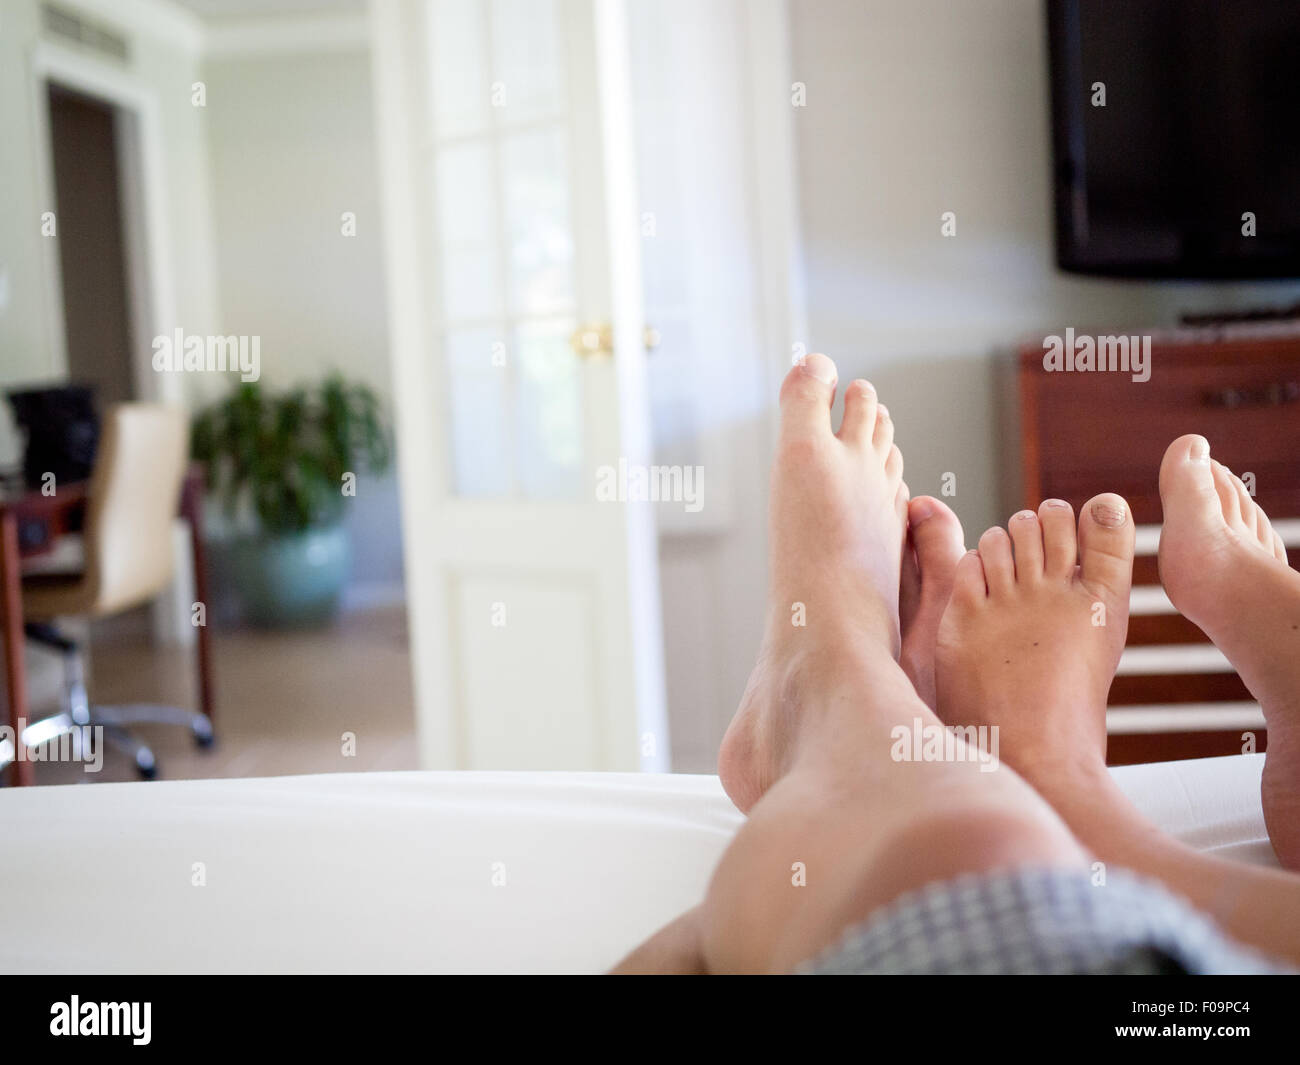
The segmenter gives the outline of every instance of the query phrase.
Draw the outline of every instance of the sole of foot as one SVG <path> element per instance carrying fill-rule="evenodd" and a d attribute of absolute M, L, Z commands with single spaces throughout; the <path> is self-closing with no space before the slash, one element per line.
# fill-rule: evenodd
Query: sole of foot
<path fill-rule="evenodd" d="M 1188 435 L 1175 440 L 1167 450 L 1160 469 L 1160 488 L 1164 518 L 1159 549 L 1159 567 L 1162 584 L 1175 607 L 1202 630 L 1224 654 L 1263 708 L 1268 736 L 1262 793 L 1265 819 L 1276 854 L 1285 867 L 1300 870 L 1300 575 L 1288 565 L 1285 547 L 1264 511 L 1257 505 L 1241 479 L 1211 457 L 1209 443 L 1202 436 Z"/>
<path fill-rule="evenodd" d="M 907 504 L 901 452 L 893 443 L 894 423 L 869 382 L 855 379 L 845 390 L 844 414 L 838 432 L 832 431 L 831 414 L 838 378 L 834 363 L 822 354 L 811 354 L 789 372 L 780 391 L 780 431 L 771 480 L 769 511 L 770 597 L 764 642 L 745 692 L 719 751 L 719 774 L 730 799 L 746 813 L 785 771 L 812 735 L 835 687 L 856 671 L 845 666 L 875 657 L 896 658 L 899 650 L 898 601 Z"/>

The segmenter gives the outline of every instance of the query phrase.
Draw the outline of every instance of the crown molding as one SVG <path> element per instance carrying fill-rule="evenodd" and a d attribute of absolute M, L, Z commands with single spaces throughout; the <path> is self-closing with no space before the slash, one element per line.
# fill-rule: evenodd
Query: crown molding
<path fill-rule="evenodd" d="M 198 16 L 170 0 L 52 0 L 54 5 L 82 15 L 91 20 L 119 30 L 130 36 L 144 36 L 164 41 L 196 54 L 201 52 L 205 33 L 204 23 Z"/>
<path fill-rule="evenodd" d="M 300 53 L 307 54 L 366 50 L 369 46 L 369 24 L 365 11 L 348 12 L 326 11 L 253 16 L 207 21 L 172 0 L 51 0 L 56 5 L 132 37 L 140 36 L 162 41 L 204 58 Z"/>

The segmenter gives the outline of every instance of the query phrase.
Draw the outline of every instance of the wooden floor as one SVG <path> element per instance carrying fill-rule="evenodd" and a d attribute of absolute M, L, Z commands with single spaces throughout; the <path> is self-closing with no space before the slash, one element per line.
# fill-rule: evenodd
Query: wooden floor
<path fill-rule="evenodd" d="M 159 764 L 159 780 L 411 769 L 417 766 L 409 654 L 405 610 L 401 607 L 346 614 L 328 629 L 294 632 L 244 631 L 214 634 L 217 742 L 211 749 L 198 749 L 186 729 L 145 725 L 133 730 L 150 742 Z M 187 707 L 196 706 L 192 650 L 154 647 L 142 634 L 96 634 L 92 641 L 89 692 L 92 703 L 154 702 Z M 101 772 L 87 774 L 79 764 L 37 764 L 36 783 L 85 783 L 139 779 L 129 759 L 107 747 Z M 344 733 L 355 734 L 355 757 L 343 755 Z"/>

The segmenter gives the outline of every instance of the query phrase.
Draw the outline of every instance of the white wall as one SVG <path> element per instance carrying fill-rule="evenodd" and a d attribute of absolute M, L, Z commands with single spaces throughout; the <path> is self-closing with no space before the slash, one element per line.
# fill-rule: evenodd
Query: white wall
<path fill-rule="evenodd" d="M 354 49 L 319 52 L 277 52 L 209 57 L 204 66 L 216 234 L 216 266 L 223 333 L 261 336 L 262 381 L 271 389 L 318 380 L 332 368 L 375 389 L 391 417 L 392 409 L 369 55 L 362 36 Z M 400 525 L 395 475 L 361 479 L 348 519 L 353 531 L 353 584 L 399 591 L 402 579 Z M 356 215 L 356 236 L 342 235 L 342 212 Z M 204 380 L 205 396 L 229 383 Z"/>
<path fill-rule="evenodd" d="M 0 184 L 6 209 L 0 211 L 0 388 L 29 380 L 52 377 L 62 371 L 62 359 L 55 352 L 47 334 L 47 312 L 39 216 L 44 207 L 40 205 L 32 146 L 36 142 L 27 51 L 37 36 L 39 13 L 36 2 L 6 4 L 0 16 L 0 141 L 6 148 L 0 155 Z"/>
<path fill-rule="evenodd" d="M 821 348 L 837 360 L 843 380 L 866 375 L 878 385 L 895 418 L 912 494 L 938 493 L 943 472 L 957 474 L 955 505 L 972 544 L 984 527 L 1006 518 L 997 500 L 996 427 L 991 360 L 996 352 L 1035 332 L 1066 327 L 1167 325 L 1182 310 L 1294 301 L 1300 286 L 1273 284 L 1228 286 L 1103 281 L 1062 275 L 1054 269 L 1046 37 L 1041 0 L 790 0 L 793 78 L 806 84 L 807 107 L 795 110 L 811 350 Z M 940 237 L 940 214 L 957 212 L 957 237 Z"/>

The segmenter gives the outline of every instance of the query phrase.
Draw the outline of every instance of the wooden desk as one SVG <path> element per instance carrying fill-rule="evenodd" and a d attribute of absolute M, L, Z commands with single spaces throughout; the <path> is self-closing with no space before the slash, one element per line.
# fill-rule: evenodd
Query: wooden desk
<path fill-rule="evenodd" d="M 10 724 L 14 731 L 16 745 L 21 739 L 20 721 L 28 721 L 28 700 L 25 668 L 21 584 L 21 560 L 50 552 L 61 537 L 80 528 L 87 497 L 87 482 L 61 486 L 52 497 L 29 491 L 8 495 L 0 493 L 0 627 L 3 631 L 3 651 Z M 201 512 L 203 481 L 201 468 L 194 466 L 186 474 L 179 503 L 179 514 L 189 523 L 196 601 L 207 603 L 206 574 Z M 201 711 L 212 720 L 214 704 L 209 636 L 206 626 L 197 627 L 197 677 Z M 33 784 L 33 763 L 15 758 L 10 771 L 10 782 L 23 786 Z"/>

